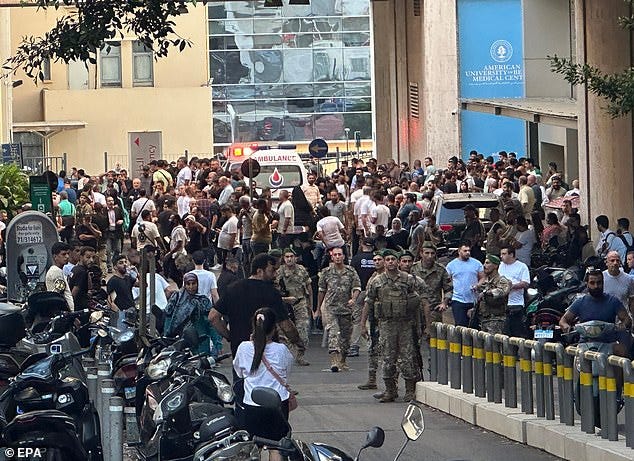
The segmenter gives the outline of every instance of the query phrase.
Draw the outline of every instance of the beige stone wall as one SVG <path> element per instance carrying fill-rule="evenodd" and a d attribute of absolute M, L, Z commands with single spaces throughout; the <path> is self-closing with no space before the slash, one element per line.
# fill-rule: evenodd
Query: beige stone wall
<path fill-rule="evenodd" d="M 98 165 L 103 165 L 102 156 L 104 151 L 120 155 L 128 153 L 128 131 L 161 131 L 163 135 L 163 152 L 170 154 L 187 149 L 191 152 L 203 153 L 212 151 L 212 129 L 211 90 L 207 85 L 209 72 L 208 58 L 206 8 L 201 4 L 196 7 L 190 6 L 190 12 L 177 20 L 177 33 L 193 43 L 181 53 L 172 48 L 168 57 L 153 61 L 154 87 L 132 87 L 132 37 L 125 37 L 121 42 L 121 66 L 122 88 L 99 88 L 99 66 L 89 65 L 88 89 L 69 90 L 68 66 L 60 62 L 51 64 L 51 80 L 37 85 L 20 71 L 17 75 L 25 83 L 14 91 L 13 113 L 15 122 L 78 120 L 86 123 L 86 128 L 64 132 L 50 139 L 50 154 L 67 152 L 70 164 L 84 165 L 92 160 L 95 153 L 99 154 Z M 12 8 L 11 13 L 11 31 L 12 49 L 16 49 L 24 35 L 40 35 L 51 28 L 59 13 L 54 10 L 38 11 L 34 8 Z"/>
<path fill-rule="evenodd" d="M 9 92 L 11 91 L 9 86 L 11 80 L 8 76 L 0 80 L 0 143 L 7 143 L 10 139 L 10 105 Z M 11 48 L 10 43 L 10 15 L 8 10 L 0 8 L 0 62 L 4 62 L 9 57 Z"/>

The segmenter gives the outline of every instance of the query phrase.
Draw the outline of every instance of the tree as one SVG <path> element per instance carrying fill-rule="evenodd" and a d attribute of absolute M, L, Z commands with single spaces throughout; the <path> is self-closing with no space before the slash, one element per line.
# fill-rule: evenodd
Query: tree
<path fill-rule="evenodd" d="M 586 84 L 590 92 L 605 99 L 608 103 L 606 109 L 614 119 L 629 114 L 634 108 L 634 68 L 630 68 L 618 73 L 608 74 L 591 65 L 575 63 L 570 58 L 562 58 L 556 56 L 547 56 L 551 63 L 551 71 L 563 75 L 564 79 L 573 85 Z M 634 30 L 634 14 L 627 17 L 618 18 L 619 25 L 629 31 Z M 631 5 L 634 0 L 623 0 Z"/>
<path fill-rule="evenodd" d="M 132 34 L 147 47 L 153 50 L 156 58 L 166 56 L 172 46 L 181 51 L 192 45 L 190 41 L 179 36 L 174 30 L 176 17 L 188 13 L 188 4 L 196 5 L 196 0 L 23 0 L 24 5 L 36 6 L 40 9 L 68 7 L 72 7 L 58 19 L 52 30 L 39 37 L 28 36 L 23 38 L 15 54 L 5 63 L 4 68 L 14 72 L 21 68 L 36 82 L 44 77 L 42 70 L 45 60 L 68 62 L 75 61 L 97 64 L 97 51 L 108 45 L 106 41 Z"/>
<path fill-rule="evenodd" d="M 15 164 L 0 164 L 0 209 L 7 210 L 10 217 L 14 215 L 17 210 L 24 204 L 29 202 L 29 184 L 27 175 Z"/>

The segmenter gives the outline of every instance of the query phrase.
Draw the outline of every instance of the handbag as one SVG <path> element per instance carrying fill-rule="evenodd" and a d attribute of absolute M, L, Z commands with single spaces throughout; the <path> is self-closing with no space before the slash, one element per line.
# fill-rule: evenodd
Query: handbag
<path fill-rule="evenodd" d="M 268 370 L 273 376 L 282 386 L 286 388 L 289 393 L 289 397 L 288 401 L 289 411 L 290 412 L 294 410 L 298 407 L 298 402 L 296 396 L 290 387 L 279 375 L 271 366 L 264 355 L 262 357 L 262 362 Z"/>

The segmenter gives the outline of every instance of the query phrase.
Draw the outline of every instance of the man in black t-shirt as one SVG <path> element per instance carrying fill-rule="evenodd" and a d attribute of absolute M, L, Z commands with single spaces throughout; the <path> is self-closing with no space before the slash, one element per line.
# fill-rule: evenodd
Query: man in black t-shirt
<path fill-rule="evenodd" d="M 203 216 L 197 207 L 193 207 L 191 214 L 186 217 L 185 220 L 186 227 L 189 239 L 185 247 L 186 251 L 191 255 L 196 251 L 202 250 L 208 248 L 209 236 L 208 237 L 209 229 L 209 221 Z"/>
<path fill-rule="evenodd" d="M 87 309 L 89 306 L 89 292 L 92 287 L 91 277 L 88 268 L 93 264 L 96 254 L 95 249 L 89 246 L 83 246 L 80 250 L 80 261 L 73 267 L 69 281 L 69 287 L 74 300 L 75 309 L 78 310 Z"/>
<path fill-rule="evenodd" d="M 305 347 L 293 322 L 289 319 L 288 312 L 283 304 L 281 295 L 273 284 L 276 274 L 275 259 L 266 253 L 255 256 L 252 262 L 250 278 L 238 281 L 228 286 L 226 295 L 222 296 L 209 313 L 209 319 L 214 327 L 229 343 L 234 357 L 241 342 L 250 340 L 251 335 L 252 317 L 259 308 L 268 307 L 272 309 L 276 316 L 278 326 L 291 343 L 295 345 L 299 351 L 305 351 Z M 229 317 L 229 329 L 226 323 L 222 316 Z"/>
<path fill-rule="evenodd" d="M 114 262 L 114 271 L 113 275 L 108 281 L 106 289 L 108 296 L 108 303 L 112 309 L 121 311 L 135 307 L 132 291 L 135 281 L 128 273 L 128 260 L 124 255 L 120 255 Z"/>
<path fill-rule="evenodd" d="M 363 292 L 369 279 L 375 270 L 375 267 L 373 259 L 374 241 L 372 238 L 364 238 L 360 250 L 351 260 L 350 265 L 356 270 L 361 282 L 361 289 Z"/>

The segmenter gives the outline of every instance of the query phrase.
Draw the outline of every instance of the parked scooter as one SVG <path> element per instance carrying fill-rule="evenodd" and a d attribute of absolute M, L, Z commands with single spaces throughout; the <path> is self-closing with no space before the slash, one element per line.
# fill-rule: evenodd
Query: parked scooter
<path fill-rule="evenodd" d="M 222 438 L 217 437 L 228 431 L 227 427 L 231 422 L 231 418 L 221 416 L 204 423 L 201 429 L 201 442 L 195 454 L 193 459 L 199 461 L 225 460 L 230 459 L 259 460 L 259 448 L 277 450 L 283 455 L 293 459 L 300 459 L 306 461 L 358 461 L 363 450 L 370 447 L 379 448 L 384 444 L 385 432 L 379 427 L 374 427 L 368 432 L 365 443 L 360 448 L 355 458 L 348 455 L 338 448 L 316 442 L 308 443 L 292 438 L 290 424 L 288 428 L 288 436 L 278 441 L 270 440 L 256 436 L 250 437 L 246 431 L 236 430 Z M 407 407 L 401 425 L 405 435 L 405 440 L 395 457 L 393 461 L 398 461 L 409 441 L 418 440 L 424 431 L 424 421 L 422 407 L 418 402 L 412 401 Z M 281 399 L 276 391 L 270 388 L 258 387 L 253 390 L 251 395 L 255 403 L 263 407 L 277 412 L 279 417 L 283 419 Z M 209 427 L 214 427 L 216 431 L 210 431 Z"/>

